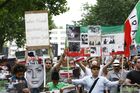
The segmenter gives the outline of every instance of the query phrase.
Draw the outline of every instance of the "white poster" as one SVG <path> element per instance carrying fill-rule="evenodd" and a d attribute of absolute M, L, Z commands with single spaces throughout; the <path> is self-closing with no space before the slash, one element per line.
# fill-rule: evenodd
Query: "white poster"
<path fill-rule="evenodd" d="M 48 46 L 49 44 L 49 38 L 48 23 L 48 13 L 46 12 L 26 12 L 25 15 L 25 20 L 26 36 L 26 43 L 28 47 L 33 46 Z"/>
<path fill-rule="evenodd" d="M 112 34 L 102 35 L 102 49 L 103 55 L 109 55 L 111 52 L 124 51 L 124 34 L 122 33 L 118 33 L 116 34 Z"/>
<path fill-rule="evenodd" d="M 90 53 L 92 57 L 97 56 L 101 56 L 101 27 L 99 26 L 88 26 L 89 42 L 90 52 Z"/>

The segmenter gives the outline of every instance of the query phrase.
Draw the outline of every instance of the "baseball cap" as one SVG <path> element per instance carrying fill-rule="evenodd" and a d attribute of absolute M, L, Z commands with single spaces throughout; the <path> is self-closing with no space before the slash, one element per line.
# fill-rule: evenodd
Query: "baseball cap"
<path fill-rule="evenodd" d="M 97 65 L 98 63 L 98 62 L 94 60 L 93 62 L 92 60 L 92 65 Z"/>
<path fill-rule="evenodd" d="M 115 59 L 113 63 L 113 66 L 120 66 L 120 64 L 119 60 L 117 60 Z"/>

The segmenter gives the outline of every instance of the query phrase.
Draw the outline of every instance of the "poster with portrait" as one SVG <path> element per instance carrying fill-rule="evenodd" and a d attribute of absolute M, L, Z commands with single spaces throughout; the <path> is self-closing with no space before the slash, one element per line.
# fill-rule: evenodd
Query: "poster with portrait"
<path fill-rule="evenodd" d="M 100 56 L 101 54 L 101 50 L 100 52 L 101 47 L 100 46 L 96 46 L 95 48 L 95 46 L 91 46 L 90 49 L 90 56 L 93 57 Z"/>
<path fill-rule="evenodd" d="M 88 47 L 89 43 L 88 45 L 89 41 L 88 38 L 88 34 L 86 33 L 81 33 L 81 46 L 84 46 Z"/>
<path fill-rule="evenodd" d="M 85 48 L 89 47 L 89 37 L 88 30 L 88 26 L 83 26 L 79 28 L 81 29 L 80 30 L 81 38 L 80 36 L 81 46 L 80 44 L 81 48 Z"/>
<path fill-rule="evenodd" d="M 89 44 L 91 56 L 101 56 L 101 30 L 100 26 L 88 26 L 89 42 Z"/>
<path fill-rule="evenodd" d="M 91 35 L 101 35 L 101 26 L 95 26 L 91 25 L 89 26 L 88 27 L 88 33 Z"/>
<path fill-rule="evenodd" d="M 115 46 L 113 45 L 103 45 L 102 48 L 102 54 L 108 56 L 111 54 L 109 53 L 115 52 Z"/>
<path fill-rule="evenodd" d="M 69 46 L 69 51 L 72 52 L 79 52 L 80 50 L 80 42 L 68 42 Z"/>
<path fill-rule="evenodd" d="M 123 33 L 118 33 L 114 34 L 110 34 L 102 35 L 102 51 L 103 55 L 108 55 L 113 52 L 124 51 L 124 38 Z"/>
<path fill-rule="evenodd" d="M 80 27 L 76 27 L 72 25 L 66 25 L 66 34 L 68 38 L 68 41 L 80 41 Z"/>
<path fill-rule="evenodd" d="M 101 36 L 97 36 L 99 35 L 95 36 L 89 35 L 89 46 L 101 46 Z"/>
<path fill-rule="evenodd" d="M 44 76 L 44 68 L 42 62 L 40 65 L 39 60 L 40 59 L 38 59 L 34 57 L 35 58 L 31 57 L 30 59 L 30 56 L 27 60 L 27 62 L 26 67 L 27 65 L 27 70 L 25 74 L 27 75 L 25 75 L 26 77 L 28 86 L 31 88 L 36 88 L 40 87 L 43 83 L 44 79 L 43 80 Z"/>
<path fill-rule="evenodd" d="M 102 38 L 102 44 L 104 45 L 115 44 L 115 36 L 113 35 L 103 35 Z"/>
<path fill-rule="evenodd" d="M 57 57 L 58 55 L 58 44 L 52 44 L 52 52 L 54 57 Z"/>

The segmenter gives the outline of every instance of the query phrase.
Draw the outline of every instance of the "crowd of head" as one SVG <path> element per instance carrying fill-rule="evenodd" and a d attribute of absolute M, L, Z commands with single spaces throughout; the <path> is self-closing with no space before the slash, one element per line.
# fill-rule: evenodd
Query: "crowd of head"
<path fill-rule="evenodd" d="M 131 85 L 135 84 L 139 85 L 140 83 L 140 79 L 139 81 L 140 75 L 140 58 L 139 56 L 135 56 L 128 58 L 125 57 L 121 55 L 113 55 L 109 57 L 104 62 L 103 58 L 99 57 L 84 57 L 72 58 L 68 57 L 64 54 L 62 54 L 57 63 L 56 62 L 55 64 L 51 58 L 40 59 L 42 58 L 37 57 L 31 53 L 29 53 L 27 58 L 26 59 L 26 64 L 20 64 L 20 62 L 15 62 L 15 66 L 9 66 L 8 63 L 8 59 L 4 57 L 3 56 L 0 60 L 0 70 L 2 74 L 4 69 L 4 71 L 9 71 L 9 74 L 4 77 L 4 78 L 8 79 L 10 84 L 15 84 L 16 87 L 20 85 L 22 82 L 22 88 L 17 87 L 19 88 L 18 93 L 20 92 L 27 93 L 38 93 L 43 90 L 41 89 L 46 89 L 48 91 L 54 91 L 59 90 L 63 93 L 64 93 L 64 89 L 66 89 L 70 87 L 76 87 L 76 90 L 72 90 L 71 93 L 77 93 L 77 91 L 83 91 L 93 93 L 109 93 L 107 92 L 114 93 L 118 93 L 120 90 L 120 85 L 124 84 Z M 98 78 L 96 85 L 97 86 L 92 89 L 91 88 L 93 82 Z M 8 91 L 10 91 L 10 86 Z M 79 87 L 80 84 L 80 89 Z"/>

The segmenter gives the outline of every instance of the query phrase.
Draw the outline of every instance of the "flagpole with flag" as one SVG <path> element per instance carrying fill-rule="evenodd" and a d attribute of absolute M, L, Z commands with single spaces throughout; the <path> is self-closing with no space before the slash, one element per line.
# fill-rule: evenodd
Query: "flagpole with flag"
<path fill-rule="evenodd" d="M 124 51 L 126 57 L 129 57 L 130 55 L 130 45 L 133 45 L 131 44 L 135 45 L 140 44 L 140 22 L 139 24 L 140 18 L 140 0 L 139 0 L 134 8 L 130 14 L 125 22 L 124 27 L 124 31 L 125 35 L 124 33 L 125 42 L 125 46 L 126 44 Z"/>

